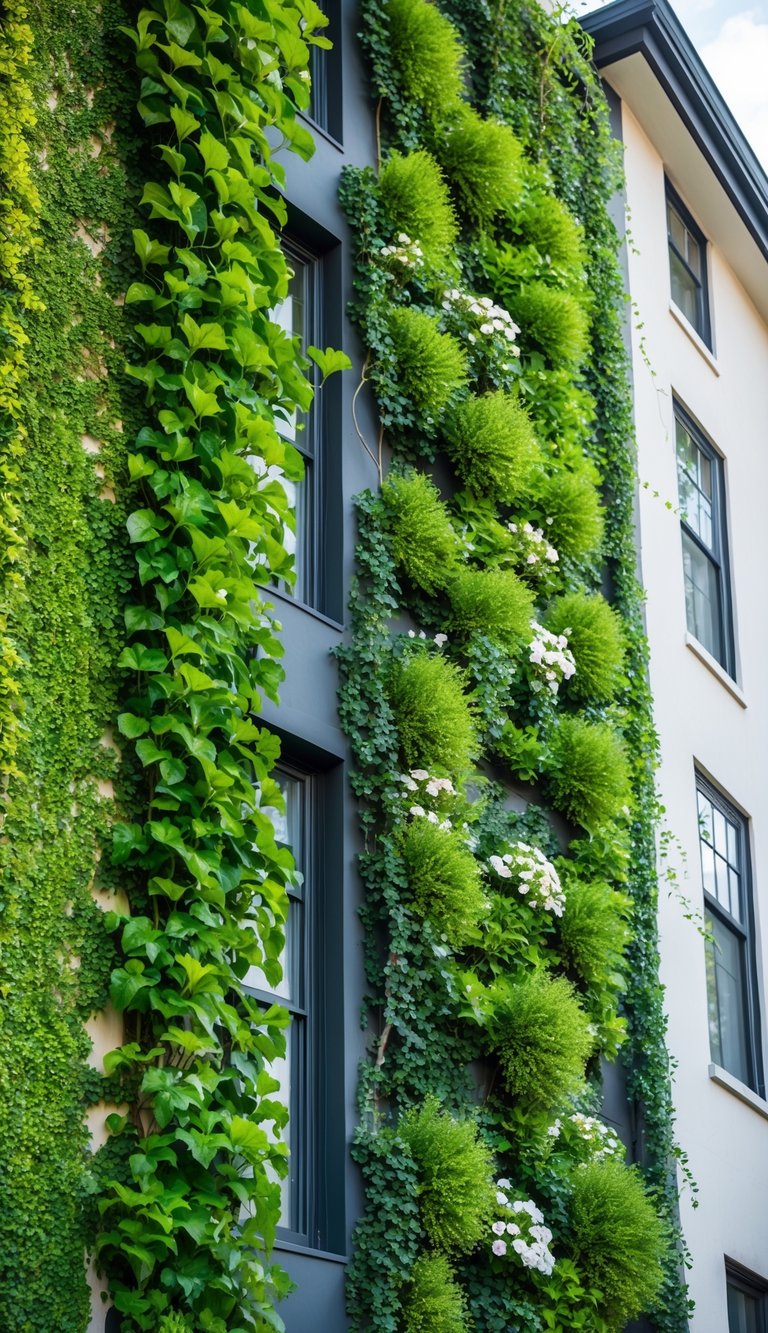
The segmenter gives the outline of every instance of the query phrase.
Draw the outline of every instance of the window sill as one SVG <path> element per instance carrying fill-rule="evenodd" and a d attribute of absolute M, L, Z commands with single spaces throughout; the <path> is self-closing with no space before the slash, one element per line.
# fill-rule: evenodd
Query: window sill
<path fill-rule="evenodd" d="M 349 1262 L 348 1256 L 315 1248 L 307 1244 L 302 1244 L 282 1239 L 278 1234 L 275 1241 L 274 1250 L 298 1254 L 307 1257 L 335 1263 L 345 1265 Z"/>
<path fill-rule="evenodd" d="M 273 585 L 265 585 L 265 591 L 286 604 L 296 608 L 300 611 L 311 616 L 340 633 L 344 632 L 344 625 L 335 619 L 326 615 L 310 605 L 282 591 Z"/>
<path fill-rule="evenodd" d="M 727 1071 L 714 1064 L 709 1064 L 708 1073 L 711 1080 L 719 1086 L 730 1092 L 768 1121 L 768 1102 L 762 1097 Z"/>
<path fill-rule="evenodd" d="M 716 376 L 720 377 L 720 370 L 716 358 L 684 314 L 671 299 L 669 309 L 671 315 Z"/>
<path fill-rule="evenodd" d="M 742 708 L 746 709 L 748 705 L 743 691 L 722 666 L 695 637 L 686 631 L 685 638 L 686 645 L 698 659 L 718 680 Z"/>

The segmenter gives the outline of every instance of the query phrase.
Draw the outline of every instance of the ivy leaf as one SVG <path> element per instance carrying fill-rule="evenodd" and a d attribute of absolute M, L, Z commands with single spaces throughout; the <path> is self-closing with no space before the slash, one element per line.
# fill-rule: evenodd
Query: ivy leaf
<path fill-rule="evenodd" d="M 201 134 L 197 145 L 205 164 L 206 172 L 213 170 L 223 172 L 229 164 L 229 152 L 225 145 L 218 140 L 210 131 L 204 130 Z"/>
<path fill-rule="evenodd" d="M 149 724 L 147 720 L 130 713 L 120 713 L 117 718 L 118 729 L 120 733 L 130 739 L 135 739 L 145 734 L 149 728 Z"/>
<path fill-rule="evenodd" d="M 229 1131 L 232 1142 L 236 1149 L 250 1161 L 255 1162 L 260 1161 L 267 1154 L 269 1147 L 269 1141 L 265 1132 L 256 1125 L 240 1116 L 233 1116 Z"/>
<path fill-rule="evenodd" d="M 129 959 L 124 968 L 119 968 L 113 972 L 110 984 L 110 998 L 118 1012 L 122 1012 L 131 1005 L 133 1001 L 141 991 L 154 984 L 151 976 L 144 975 L 144 966 L 138 959 Z"/>
<path fill-rule="evenodd" d="M 226 336 L 220 324 L 209 321 L 201 325 L 196 322 L 189 314 L 185 313 L 179 322 L 192 352 L 203 349 L 226 350 L 228 345 Z"/>
<path fill-rule="evenodd" d="M 143 230 L 134 229 L 132 234 L 137 255 L 144 271 L 151 264 L 166 264 L 170 253 L 170 247 L 163 245 L 155 240 L 151 240 Z"/>
<path fill-rule="evenodd" d="M 167 0 L 165 7 L 167 16 L 165 26 L 170 37 L 183 47 L 196 30 L 196 20 L 193 12 L 179 0 Z"/>
<path fill-rule="evenodd" d="M 170 110 L 171 117 L 175 126 L 178 138 L 180 142 L 196 131 L 199 127 L 199 123 L 196 117 L 190 112 L 178 106 L 172 106 Z"/>

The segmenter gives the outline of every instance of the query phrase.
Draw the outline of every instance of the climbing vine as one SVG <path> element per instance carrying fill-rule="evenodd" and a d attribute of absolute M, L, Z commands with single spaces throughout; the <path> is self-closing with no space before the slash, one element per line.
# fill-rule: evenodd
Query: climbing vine
<path fill-rule="evenodd" d="M 379 168 L 347 170 L 340 195 L 357 239 L 355 315 L 367 346 L 360 393 L 372 386 L 382 427 L 378 439 L 362 439 L 383 485 L 358 499 L 359 535 L 350 645 L 341 649 L 340 716 L 353 745 L 362 828 L 369 1001 L 379 1032 L 359 1088 L 362 1122 L 354 1151 L 367 1183 L 368 1207 L 357 1231 L 348 1295 L 353 1328 L 397 1330 L 519 1327 L 617 1329 L 645 1310 L 661 1329 L 684 1330 L 688 1312 L 671 1164 L 675 1154 L 656 932 L 654 734 L 634 548 L 632 426 L 616 237 L 607 206 L 621 179 L 603 96 L 579 26 L 538 6 L 391 0 L 363 6 L 363 35 L 376 101 Z M 646 1191 L 617 1138 L 598 1118 L 601 1061 L 622 1056 L 643 1140 L 637 1147 Z M 483 1143 L 493 1153 L 464 1177 L 462 1165 Z"/>

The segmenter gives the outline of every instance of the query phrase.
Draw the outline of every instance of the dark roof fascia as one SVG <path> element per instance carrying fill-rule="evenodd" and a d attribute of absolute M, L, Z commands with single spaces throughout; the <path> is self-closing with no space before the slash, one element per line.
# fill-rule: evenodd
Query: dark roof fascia
<path fill-rule="evenodd" d="M 581 24 L 594 40 L 594 59 L 599 69 L 638 53 L 643 56 L 716 175 L 764 257 L 768 260 L 768 178 L 667 0 L 615 0 L 615 2 L 581 19 Z"/>

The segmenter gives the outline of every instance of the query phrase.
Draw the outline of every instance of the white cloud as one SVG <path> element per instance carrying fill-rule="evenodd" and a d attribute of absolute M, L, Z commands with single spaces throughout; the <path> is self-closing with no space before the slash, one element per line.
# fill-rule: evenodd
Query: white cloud
<path fill-rule="evenodd" d="M 761 21 L 755 10 L 748 10 L 729 17 L 723 24 L 716 38 L 701 48 L 701 56 L 714 78 L 725 100 L 763 165 L 768 168 L 768 27 L 768 21 Z"/>

